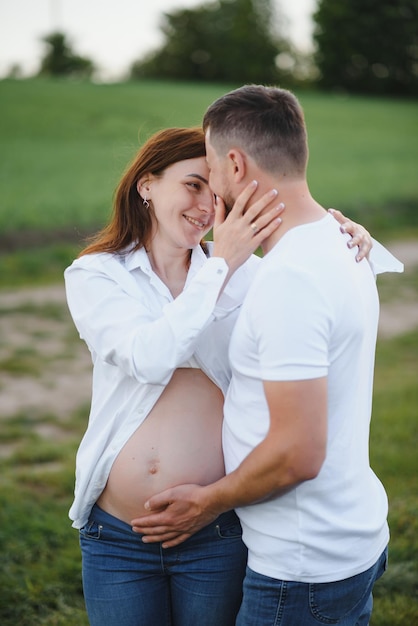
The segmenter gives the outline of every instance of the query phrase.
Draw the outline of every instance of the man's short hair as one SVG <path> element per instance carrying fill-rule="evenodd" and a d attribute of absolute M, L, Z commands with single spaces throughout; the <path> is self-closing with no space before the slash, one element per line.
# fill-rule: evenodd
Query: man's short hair
<path fill-rule="evenodd" d="M 246 85 L 222 96 L 209 107 L 204 116 L 203 123 L 203 130 L 210 129 L 210 141 L 219 154 L 225 155 L 232 146 L 241 148 L 251 156 L 260 168 L 272 173 L 296 177 L 305 176 L 308 157 L 307 135 L 303 111 L 296 97 L 289 91 L 284 89 L 259 85 Z"/>

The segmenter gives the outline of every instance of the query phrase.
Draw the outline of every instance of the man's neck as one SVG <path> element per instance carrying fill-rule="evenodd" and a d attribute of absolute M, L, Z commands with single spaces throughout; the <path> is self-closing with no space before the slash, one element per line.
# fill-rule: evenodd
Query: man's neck
<path fill-rule="evenodd" d="M 292 181 L 285 184 L 280 183 L 277 187 L 279 194 L 278 199 L 285 204 L 285 209 L 281 216 L 282 222 L 278 229 L 273 232 L 261 245 L 263 254 L 267 254 L 286 233 L 293 228 L 300 225 L 320 220 L 326 215 L 326 211 L 319 203 L 315 201 L 310 192 L 306 181 Z"/>

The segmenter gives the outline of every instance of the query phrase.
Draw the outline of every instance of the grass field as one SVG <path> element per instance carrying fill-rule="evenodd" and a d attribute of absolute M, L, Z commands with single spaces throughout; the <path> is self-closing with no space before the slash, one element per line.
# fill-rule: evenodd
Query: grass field
<path fill-rule="evenodd" d="M 167 126 L 198 125 L 207 106 L 226 90 L 226 86 L 147 82 L 107 85 L 41 80 L 2 80 L 0 86 L 0 286 L 45 282 L 61 279 L 63 269 L 76 254 L 87 234 L 102 226 L 110 214 L 114 189 L 124 169 L 140 145 L 152 132 Z M 314 194 L 324 205 L 340 208 L 383 240 L 403 236 L 418 236 L 418 113 L 415 101 L 381 99 L 302 92 L 299 96 L 304 107 L 309 130 L 310 150 L 309 181 Z"/>
<path fill-rule="evenodd" d="M 102 224 L 109 214 L 113 190 L 126 165 L 144 139 L 156 130 L 167 126 L 198 125 L 207 106 L 226 90 L 225 86 L 146 82 L 107 85 L 35 80 L 20 81 L 2 80 L 0 84 L 0 164 L 0 233 L 7 234 L 23 229 L 42 230 L 73 229 L 74 234 Z M 417 210 L 418 192 L 417 166 L 418 158 L 418 116 L 416 102 L 329 95 L 301 91 L 299 95 L 305 111 L 309 132 L 311 156 L 309 170 L 309 178 L 313 193 L 323 205 L 344 209 L 360 217 L 368 228 L 383 228 L 389 219 L 390 227 L 418 226 Z"/>
<path fill-rule="evenodd" d="M 62 271 L 77 252 L 83 234 L 101 225 L 109 214 L 113 190 L 127 162 L 147 135 L 164 126 L 198 124 L 209 103 L 227 89 L 221 85 L 186 85 L 152 82 L 118 85 L 100 85 L 54 81 L 0 81 L 0 287 L 62 281 Z M 52 412 L 39 415 L 24 413 L 1 415 L 0 468 L 0 623 L 5 626 L 87 626 L 81 590 L 79 543 L 67 517 L 73 490 L 75 452 L 85 427 L 88 408 L 82 406 L 64 420 Z M 309 177 L 313 192 L 322 203 L 343 209 L 381 238 L 418 237 L 418 115 L 416 102 L 327 95 L 305 92 L 299 94 L 307 118 L 311 150 Z M 418 332 L 412 332 L 391 340 L 378 342 L 371 444 L 372 465 L 387 488 L 390 502 L 390 569 L 377 586 L 372 626 L 412 626 L 418 623 L 418 440 L 417 411 Z M 50 356 L 28 344 L 0 361 L 0 375 L 38 377 Z M 30 327 L 36 315 L 52 325 L 69 315 L 63 307 L 7 309 L 0 302 L 0 316 L 22 316 L 25 327 Z M 396 299 L 400 293 L 390 280 L 382 290 L 383 299 Z M 68 334 L 64 359 L 70 358 L 72 345 L 79 341 L 73 328 Z M 417 272 L 410 274 L 408 286 L 418 296 Z M 0 336 L 0 350 L 7 345 L 8 336 Z"/>

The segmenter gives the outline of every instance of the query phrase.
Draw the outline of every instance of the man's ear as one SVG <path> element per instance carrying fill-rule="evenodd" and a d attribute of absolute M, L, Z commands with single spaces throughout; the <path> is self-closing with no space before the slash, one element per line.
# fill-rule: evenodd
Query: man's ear
<path fill-rule="evenodd" d="M 238 183 L 242 181 L 245 177 L 247 172 L 247 163 L 246 156 L 243 152 L 236 148 L 232 148 L 227 155 L 228 160 L 235 182 Z"/>

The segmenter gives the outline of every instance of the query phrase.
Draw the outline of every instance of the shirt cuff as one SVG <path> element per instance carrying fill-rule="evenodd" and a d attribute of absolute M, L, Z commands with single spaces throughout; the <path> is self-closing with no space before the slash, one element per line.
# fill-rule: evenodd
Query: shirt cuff
<path fill-rule="evenodd" d="M 223 319 L 236 309 L 241 305 L 240 301 L 228 294 L 227 285 L 219 297 L 213 311 L 213 315 L 215 320 Z M 222 286 L 227 276 L 229 269 L 228 265 L 222 257 L 212 257 L 206 262 L 205 267 L 210 270 L 211 275 L 214 271 L 221 278 L 222 276 Z"/>

